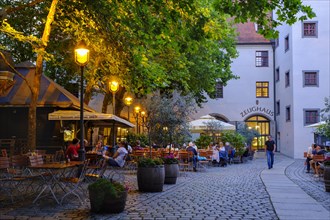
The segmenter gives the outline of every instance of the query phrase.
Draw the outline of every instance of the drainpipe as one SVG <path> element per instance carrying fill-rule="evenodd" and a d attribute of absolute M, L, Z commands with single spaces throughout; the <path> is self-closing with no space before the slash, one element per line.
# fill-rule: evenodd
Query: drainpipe
<path fill-rule="evenodd" d="M 273 53 L 273 98 L 274 116 L 275 132 L 275 136 L 274 138 L 276 142 L 276 152 L 279 152 L 279 144 L 277 142 L 277 119 L 276 114 L 277 116 L 276 107 L 276 76 L 275 59 L 275 41 L 273 38 L 271 41 Z"/>

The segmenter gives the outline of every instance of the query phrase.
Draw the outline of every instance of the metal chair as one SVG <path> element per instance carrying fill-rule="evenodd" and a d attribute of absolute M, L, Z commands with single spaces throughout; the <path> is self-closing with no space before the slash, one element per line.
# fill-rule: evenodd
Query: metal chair
<path fill-rule="evenodd" d="M 83 205 L 83 200 L 82 200 L 80 195 L 78 194 L 85 194 L 82 185 L 85 178 L 85 176 L 88 164 L 89 164 L 89 160 L 85 160 L 83 164 L 81 166 L 79 172 L 79 176 L 70 176 L 61 178 L 60 180 L 66 190 L 66 192 L 61 199 L 60 203 L 63 204 L 64 199 L 71 194 L 77 197 Z"/>

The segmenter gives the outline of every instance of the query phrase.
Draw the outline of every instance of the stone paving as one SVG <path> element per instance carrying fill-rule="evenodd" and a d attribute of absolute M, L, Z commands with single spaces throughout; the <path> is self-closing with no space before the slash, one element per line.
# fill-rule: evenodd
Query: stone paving
<path fill-rule="evenodd" d="M 27 219 L 31 220 L 38 219 L 114 219 L 155 219 L 159 220 L 190 219 L 203 219 L 207 220 L 216 219 L 231 219 L 235 220 L 242 219 L 269 219 L 274 220 L 279 219 L 274 209 L 264 185 L 260 177 L 261 172 L 265 169 L 266 165 L 265 159 L 257 159 L 241 164 L 235 164 L 224 167 L 215 167 L 209 168 L 204 172 L 188 172 L 186 176 L 182 176 L 178 178 L 177 184 L 173 185 L 164 185 L 164 192 L 156 193 L 141 193 L 137 191 L 136 175 L 126 175 L 125 181 L 129 184 L 130 190 L 126 204 L 125 211 L 119 214 L 97 215 L 89 212 L 90 207 L 88 200 L 82 205 L 74 199 L 63 206 L 59 206 L 52 201 L 44 200 L 35 206 L 31 205 L 31 201 L 20 202 L 13 205 L 0 207 L 0 219 Z M 324 183 L 321 181 L 310 179 L 311 175 L 304 173 L 302 160 L 296 160 L 293 164 L 288 167 L 285 174 L 304 190 L 324 206 L 329 209 L 330 193 L 324 192 Z M 282 155 L 277 155 L 275 165 L 283 159 Z"/>
<path fill-rule="evenodd" d="M 324 206 L 327 210 L 330 210 L 330 193 L 325 191 L 325 189 L 324 182 L 322 178 L 317 178 L 312 175 L 314 175 L 312 171 L 310 172 L 312 173 L 306 173 L 306 169 L 304 166 L 304 161 L 306 160 L 300 159 L 294 161 L 294 163 L 287 167 L 285 174 L 295 183 L 304 190 L 304 191 L 318 202 Z"/>

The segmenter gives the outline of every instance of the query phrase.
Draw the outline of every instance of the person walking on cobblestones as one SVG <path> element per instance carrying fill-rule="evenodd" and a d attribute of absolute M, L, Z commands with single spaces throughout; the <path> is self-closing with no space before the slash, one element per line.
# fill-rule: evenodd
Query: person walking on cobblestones
<path fill-rule="evenodd" d="M 273 168 L 274 158 L 274 153 L 276 149 L 276 145 L 274 139 L 273 141 L 271 136 L 268 136 L 268 140 L 265 143 L 265 149 L 267 157 L 267 159 L 268 169 L 269 169 Z"/>

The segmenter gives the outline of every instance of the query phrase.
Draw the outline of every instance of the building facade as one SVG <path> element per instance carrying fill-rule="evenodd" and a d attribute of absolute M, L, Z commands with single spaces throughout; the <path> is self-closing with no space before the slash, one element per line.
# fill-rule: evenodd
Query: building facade
<path fill-rule="evenodd" d="M 217 99 L 209 99 L 194 117 L 198 118 L 203 115 L 210 114 L 220 120 L 234 124 L 245 123 L 251 128 L 256 129 L 261 135 L 252 142 L 252 149 L 263 149 L 267 135 L 275 137 L 279 152 L 294 158 L 301 158 L 309 145 L 314 142 L 313 128 L 306 128 L 305 126 L 320 121 L 320 110 L 324 107 L 324 98 L 330 96 L 330 69 L 329 64 L 330 58 L 329 7 L 330 1 L 304 1 L 304 4 L 310 4 L 317 16 L 313 19 L 302 22 L 298 22 L 291 26 L 285 25 L 279 27 L 279 38 L 273 41 L 267 40 L 256 33 L 258 27 L 252 23 L 240 24 L 237 28 L 239 33 L 237 47 L 240 56 L 232 62 L 232 72 L 240 78 L 231 81 L 225 86 L 217 85 Z"/>

